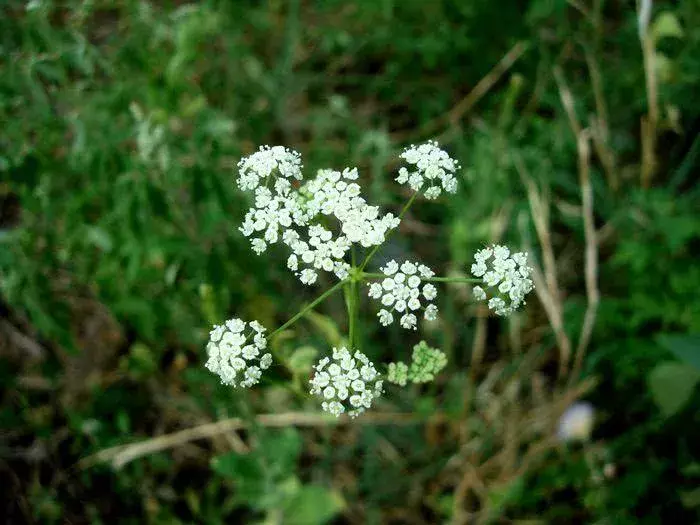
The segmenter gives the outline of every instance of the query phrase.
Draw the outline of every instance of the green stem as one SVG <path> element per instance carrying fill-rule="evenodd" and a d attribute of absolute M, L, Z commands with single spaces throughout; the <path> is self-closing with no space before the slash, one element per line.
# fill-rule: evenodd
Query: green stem
<path fill-rule="evenodd" d="M 351 252 L 351 262 L 352 266 L 351 273 L 352 276 L 350 281 L 346 284 L 345 290 L 346 302 L 348 312 L 349 326 L 349 345 L 351 349 L 355 349 L 357 345 L 357 326 L 359 318 L 359 290 L 357 278 L 355 274 L 356 262 L 354 246 Z"/>
<path fill-rule="evenodd" d="M 369 253 L 365 258 L 359 267 L 359 271 L 362 272 L 370 260 L 376 253 L 380 249 L 381 244 L 375 246 Z M 401 220 L 404 216 L 414 201 L 418 194 L 418 192 L 414 192 L 413 194 L 403 207 L 400 213 L 398 218 Z M 391 229 L 385 237 L 384 242 L 386 242 L 393 233 L 394 229 Z"/>
<path fill-rule="evenodd" d="M 289 320 L 268 335 L 269 339 L 281 332 L 293 324 L 316 306 L 322 302 L 336 291 L 342 287 L 347 283 L 347 279 L 337 283 L 306 306 Z"/>

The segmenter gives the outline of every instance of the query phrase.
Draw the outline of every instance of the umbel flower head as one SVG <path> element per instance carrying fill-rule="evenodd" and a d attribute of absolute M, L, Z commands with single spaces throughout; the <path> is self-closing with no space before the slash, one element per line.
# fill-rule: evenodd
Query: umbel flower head
<path fill-rule="evenodd" d="M 398 226 L 400 220 L 391 213 L 382 215 L 378 207 L 369 205 L 361 195 L 356 168 L 346 168 L 342 172 L 331 170 L 319 170 L 315 177 L 297 190 L 289 180 L 302 180 L 301 157 L 297 152 L 279 146 L 263 148 L 240 161 L 238 184 L 241 189 L 255 192 L 254 205 L 249 209 L 239 230 L 245 236 L 251 238 L 251 248 L 258 254 L 265 252 L 270 245 L 282 240 L 291 250 L 286 264 L 304 284 L 311 285 L 317 281 L 319 271 L 332 272 L 341 280 L 347 277 L 350 266 L 344 259 L 353 244 L 366 248 L 383 243 L 388 231 Z"/>
<path fill-rule="evenodd" d="M 394 320 L 393 312 L 400 316 L 400 325 L 406 329 L 416 329 L 417 321 L 416 312 L 423 308 L 422 300 L 426 302 L 424 309 L 424 317 L 428 320 L 435 320 L 438 312 L 437 307 L 431 303 L 437 295 L 437 290 L 433 284 L 427 283 L 420 287 L 424 279 L 428 279 L 434 276 L 434 272 L 426 266 L 408 261 L 403 262 L 400 266 L 395 260 L 392 260 L 379 270 L 386 276 L 381 282 L 376 282 L 369 285 L 369 297 L 380 301 L 384 307 L 379 311 L 378 316 L 380 322 L 384 327 L 392 324 Z"/>
<path fill-rule="evenodd" d="M 397 180 L 400 184 L 406 184 L 415 191 L 423 190 L 426 199 L 436 199 L 443 190 L 449 193 L 455 193 L 457 188 L 457 180 L 454 176 L 455 171 L 459 169 L 459 164 L 453 159 L 432 140 L 418 146 L 411 146 L 403 151 L 401 156 L 410 166 L 410 170 L 404 167 L 400 168 Z"/>
<path fill-rule="evenodd" d="M 207 347 L 208 358 L 205 364 L 206 368 L 220 376 L 222 384 L 247 388 L 258 383 L 263 370 L 267 369 L 272 363 L 272 357 L 270 353 L 263 353 L 268 344 L 264 334 L 266 330 L 258 321 L 245 322 L 240 319 L 235 318 L 225 322 L 224 325 L 215 325 L 210 332 L 210 337 Z M 250 329 L 249 334 L 245 334 L 247 325 Z"/>
<path fill-rule="evenodd" d="M 507 246 L 493 245 L 477 252 L 474 257 L 475 261 L 471 268 L 471 273 L 476 277 L 481 277 L 486 290 L 481 286 L 475 286 L 473 290 L 474 297 L 478 300 L 485 300 L 489 298 L 488 305 L 497 315 L 506 316 L 515 311 L 524 301 L 525 296 L 535 287 L 530 277 L 532 270 L 527 264 L 527 253 L 521 252 L 511 254 Z"/>
<path fill-rule="evenodd" d="M 351 417 L 355 417 L 370 408 L 375 398 L 379 397 L 383 391 L 383 381 L 374 366 L 364 354 L 358 351 L 352 354 L 347 348 L 343 347 L 339 349 L 333 348 L 332 358 L 324 357 L 314 366 L 315 374 L 310 381 L 312 394 L 319 396 L 323 399 L 322 406 L 323 410 L 337 416 L 347 411 Z"/>

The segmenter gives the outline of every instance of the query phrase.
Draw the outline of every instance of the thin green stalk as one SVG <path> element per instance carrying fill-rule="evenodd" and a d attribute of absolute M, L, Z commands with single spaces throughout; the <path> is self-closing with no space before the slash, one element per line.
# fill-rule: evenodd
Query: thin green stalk
<path fill-rule="evenodd" d="M 349 327 L 349 332 L 348 336 L 350 348 L 354 348 L 356 336 L 357 306 L 356 297 L 356 281 L 349 281 L 345 287 L 345 296 L 348 313 Z"/>
<path fill-rule="evenodd" d="M 349 327 L 349 345 L 352 350 L 357 347 L 357 326 L 359 318 L 359 291 L 357 278 L 355 274 L 356 264 L 356 260 L 354 246 L 351 252 L 351 263 L 352 267 L 351 272 L 352 277 L 345 287 L 346 303 L 348 311 Z"/>
<path fill-rule="evenodd" d="M 359 267 L 359 271 L 362 272 L 370 260 L 377 252 L 381 245 L 376 245 L 365 258 Z M 399 215 L 399 219 L 403 219 L 404 216 L 414 201 L 418 194 L 418 192 L 414 192 L 413 194 L 404 206 Z M 389 231 L 385 237 L 384 242 L 390 237 L 395 229 Z"/>
<path fill-rule="evenodd" d="M 293 324 L 316 306 L 322 302 L 336 291 L 342 287 L 347 283 L 347 279 L 337 283 L 306 306 L 289 320 L 269 334 L 268 338 L 271 338 L 284 330 Z"/>

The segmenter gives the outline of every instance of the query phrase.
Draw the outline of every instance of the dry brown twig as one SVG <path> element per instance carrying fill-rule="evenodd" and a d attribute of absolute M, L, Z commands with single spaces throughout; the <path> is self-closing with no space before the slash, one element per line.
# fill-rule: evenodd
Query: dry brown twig
<path fill-rule="evenodd" d="M 424 124 L 415 135 L 419 137 L 434 135 L 436 131 L 448 125 L 454 125 L 466 115 L 491 89 L 500 79 L 527 50 L 529 45 L 526 41 L 520 41 L 513 46 L 501 59 L 474 87 L 471 91 L 446 113 Z M 414 136 L 413 132 L 404 133 L 403 132 L 392 133 L 392 139 L 399 141 L 404 141 Z"/>
<path fill-rule="evenodd" d="M 584 226 L 585 245 L 585 261 L 584 265 L 587 300 L 587 306 L 580 336 L 577 346 L 575 358 L 569 381 L 575 381 L 580 371 L 585 353 L 591 338 L 596 318 L 600 295 L 598 288 L 598 242 L 593 213 L 593 193 L 590 181 L 590 133 L 588 129 L 582 129 L 575 111 L 573 97 L 560 69 L 555 69 L 555 77 L 558 87 L 561 100 L 568 117 L 571 128 L 577 143 L 579 182 L 581 188 L 582 208 L 582 218 Z"/>
<path fill-rule="evenodd" d="M 544 308 L 549 322 L 553 329 L 559 351 L 560 362 L 559 371 L 561 378 L 565 373 L 571 358 L 571 342 L 564 329 L 563 318 L 563 310 L 557 275 L 556 262 L 554 255 L 549 225 L 549 204 L 547 199 L 537 187 L 527 170 L 521 158 L 513 151 L 512 156 L 517 171 L 526 189 L 531 212 L 542 253 L 544 272 L 535 261 L 531 262 L 533 270 L 532 276 L 535 286 L 535 291 Z"/>
<path fill-rule="evenodd" d="M 656 64 L 655 42 L 653 36 L 648 30 L 651 13 L 652 0 L 639 0 L 638 16 L 639 34 L 643 58 L 647 96 L 648 114 L 641 119 L 642 162 L 641 171 L 641 187 L 648 188 L 656 170 L 656 136 L 659 117 L 657 77 L 655 68 Z"/>
<path fill-rule="evenodd" d="M 99 463 L 110 463 L 114 469 L 119 469 L 135 459 L 189 443 L 194 440 L 207 439 L 229 432 L 245 428 L 250 424 L 242 418 L 235 417 L 211 423 L 208 423 L 134 443 L 111 447 L 79 460 L 78 468 L 88 468 Z M 302 412 L 286 412 L 288 413 L 258 415 L 255 419 L 255 424 L 263 427 L 276 428 L 292 426 L 299 427 L 317 427 L 334 426 L 342 424 L 365 425 L 406 425 L 423 423 L 428 419 L 407 413 L 368 413 L 353 421 L 345 417 L 337 418 L 327 414 Z"/>
<path fill-rule="evenodd" d="M 598 287 L 598 243 L 593 214 L 593 193 L 590 181 L 590 159 L 589 138 L 587 133 L 581 133 L 577 141 L 579 160 L 579 171 L 582 197 L 584 232 L 586 246 L 585 251 L 585 279 L 587 298 L 587 306 L 570 379 L 570 382 L 574 380 L 580 371 L 585 353 L 591 338 L 600 298 Z"/>

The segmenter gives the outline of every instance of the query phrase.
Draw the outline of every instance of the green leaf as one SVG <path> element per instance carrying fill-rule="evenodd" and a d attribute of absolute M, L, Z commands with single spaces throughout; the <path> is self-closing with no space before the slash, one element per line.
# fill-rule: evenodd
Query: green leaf
<path fill-rule="evenodd" d="M 651 30 L 654 40 L 658 40 L 666 37 L 670 37 L 682 39 L 684 36 L 684 32 L 676 16 L 670 12 L 666 11 L 659 14 L 654 21 Z"/>
<path fill-rule="evenodd" d="M 102 228 L 95 226 L 87 227 L 86 238 L 87 242 L 97 247 L 101 250 L 108 253 L 112 251 L 113 245 L 112 239 L 108 232 Z"/>
<path fill-rule="evenodd" d="M 700 487 L 689 491 L 684 491 L 680 493 L 680 497 L 683 505 L 687 508 L 695 508 L 700 507 Z"/>
<path fill-rule="evenodd" d="M 257 506 L 258 502 L 264 498 L 267 484 L 263 465 L 256 453 L 250 453 L 246 455 L 241 455 L 235 452 L 231 452 L 213 458 L 211 462 L 211 466 L 215 473 L 225 478 L 235 481 L 236 485 L 236 496 L 239 501 L 247 501 L 253 506 Z"/>
<path fill-rule="evenodd" d="M 268 471 L 277 479 L 286 478 L 295 471 L 297 461 L 301 452 L 302 444 L 301 437 L 298 431 L 294 428 L 287 428 L 277 431 L 271 432 L 261 437 L 259 451 L 263 455 L 268 467 Z"/>
<path fill-rule="evenodd" d="M 341 346 L 343 338 L 336 323 L 329 317 L 310 310 L 306 315 L 306 317 L 317 329 L 323 335 L 327 342 L 333 346 Z"/>
<path fill-rule="evenodd" d="M 321 525 L 327 522 L 333 518 L 345 508 L 345 502 L 340 494 L 336 491 L 317 485 L 304 485 L 300 490 L 295 497 L 290 500 L 286 506 L 284 523 L 291 525 Z"/>
<path fill-rule="evenodd" d="M 697 383 L 700 379 L 700 373 L 690 366 L 675 362 L 667 362 L 659 365 L 653 369 L 648 378 L 649 385 L 654 401 L 665 417 L 671 416 L 679 411 L 688 401 Z"/>
<path fill-rule="evenodd" d="M 294 351 L 287 361 L 287 365 L 295 374 L 306 374 L 310 372 L 318 354 L 318 350 L 311 346 L 302 346 Z"/>
<path fill-rule="evenodd" d="M 661 334 L 657 338 L 658 343 L 676 356 L 680 360 L 700 370 L 700 335 Z"/>

